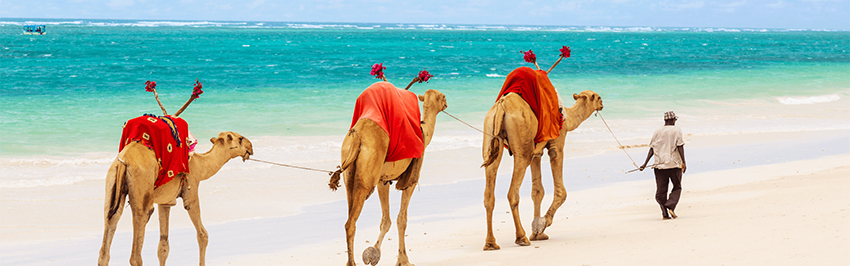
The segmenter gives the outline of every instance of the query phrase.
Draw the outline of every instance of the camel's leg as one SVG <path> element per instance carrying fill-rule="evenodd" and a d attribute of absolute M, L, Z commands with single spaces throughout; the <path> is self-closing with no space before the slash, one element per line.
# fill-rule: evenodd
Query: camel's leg
<path fill-rule="evenodd" d="M 541 157 L 532 157 L 530 166 L 532 181 L 532 197 L 534 204 L 534 217 L 540 217 L 540 208 L 543 198 L 545 194 L 545 190 L 542 183 L 541 176 Z"/>
<path fill-rule="evenodd" d="M 521 246 L 527 246 L 531 244 L 526 236 L 521 222 L 519 210 L 519 189 L 524 178 L 525 172 L 530 163 L 530 153 L 520 153 L 518 152 L 514 154 L 514 166 L 512 178 L 507 197 L 508 199 L 512 214 L 516 232 L 516 238 L 515 243 Z"/>
<path fill-rule="evenodd" d="M 149 190 L 135 186 L 131 183 L 129 186 L 129 201 L 133 218 L 133 242 L 130 260 L 130 264 L 134 266 L 139 266 L 143 265 L 141 254 L 145 233 L 145 228 L 154 210 L 152 200 L 153 196 L 153 192 Z"/>
<path fill-rule="evenodd" d="M 405 240 L 405 233 L 407 225 L 407 210 L 409 205 L 410 199 L 414 191 L 415 185 L 406 188 L 403 192 L 399 212 L 397 219 L 397 223 L 399 244 L 399 253 L 398 257 L 397 266 L 414 266 L 409 261 L 406 253 Z"/>
<path fill-rule="evenodd" d="M 354 239 L 356 228 L 356 223 L 362 210 L 363 204 L 368 196 L 369 191 L 365 188 L 360 187 L 356 187 L 351 189 L 347 189 L 348 193 L 349 212 L 348 219 L 345 225 L 348 256 L 347 266 L 352 266 L 356 265 L 354 258 Z"/>
<path fill-rule="evenodd" d="M 391 222 L 389 208 L 389 185 L 379 181 L 378 188 L 378 194 L 380 199 L 382 211 L 382 218 L 380 226 L 381 231 L 377 240 L 374 246 L 369 248 L 363 253 L 364 263 L 374 265 L 379 262 L 381 255 L 381 246 L 385 235 L 391 227 Z"/>
<path fill-rule="evenodd" d="M 496 242 L 493 231 L 493 212 L 495 205 L 495 197 L 494 193 L 497 173 L 502 157 L 504 150 L 500 148 L 497 157 L 492 164 L 485 167 L 486 185 L 484 195 L 484 205 L 486 210 L 487 230 L 487 235 L 485 241 L 484 250 L 499 250 L 500 246 L 496 244 Z"/>
<path fill-rule="evenodd" d="M 184 188 L 182 194 L 184 207 L 187 211 L 196 230 L 199 249 L 199 266 L 205 266 L 205 258 L 206 248 L 208 244 L 208 233 L 202 223 L 200 210 L 198 192 L 197 194 L 198 183 L 189 181 L 188 188 Z"/>
<path fill-rule="evenodd" d="M 549 237 L 542 233 L 543 229 L 539 227 L 538 223 L 541 221 L 540 214 L 541 204 L 545 194 L 545 190 L 542 183 L 541 176 L 541 157 L 537 156 L 533 156 L 531 160 L 531 166 L 530 164 L 532 179 L 532 198 L 534 205 L 534 219 L 532 225 L 532 232 L 530 240 L 534 241 L 539 240 L 545 240 Z"/>
<path fill-rule="evenodd" d="M 369 197 L 379 179 L 382 163 L 387 153 L 380 153 L 364 152 L 362 150 L 355 164 L 355 174 L 346 181 L 346 188 L 349 213 L 347 221 L 345 225 L 348 254 L 348 259 L 347 266 L 356 266 L 354 258 L 354 239 L 356 228 L 356 223 L 362 210 L 365 200 Z"/>
<path fill-rule="evenodd" d="M 116 188 L 115 186 L 116 178 L 116 172 L 118 161 L 114 162 L 107 175 L 106 182 L 106 192 L 104 212 L 104 230 L 102 246 L 100 250 L 98 262 L 98 266 L 105 266 L 109 264 L 110 258 L 110 249 L 118 221 L 121 218 L 126 201 L 127 194 L 123 193 L 120 193 L 115 204 L 118 204 L 116 212 L 111 216 L 109 216 L 109 212 L 113 193 Z"/>
<path fill-rule="evenodd" d="M 563 154 L 564 140 L 559 138 L 556 143 L 550 145 L 548 149 L 548 153 L 550 160 L 551 167 L 553 175 L 554 187 L 554 199 L 545 216 L 546 222 L 546 227 L 550 227 L 553 222 L 554 216 L 556 212 L 565 201 L 567 197 L 567 193 L 563 181 Z"/>
<path fill-rule="evenodd" d="M 158 257 L 160 266 L 164 266 L 170 249 L 169 248 L 168 238 L 169 228 L 169 222 L 170 208 L 175 204 L 171 203 L 169 204 L 159 204 L 158 207 L 159 222 L 160 228 L 160 239 L 158 249 Z"/>

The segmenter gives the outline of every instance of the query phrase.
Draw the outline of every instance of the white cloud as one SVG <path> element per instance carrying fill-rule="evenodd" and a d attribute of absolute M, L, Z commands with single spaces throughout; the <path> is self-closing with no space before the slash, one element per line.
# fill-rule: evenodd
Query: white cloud
<path fill-rule="evenodd" d="M 658 6 L 663 10 L 675 11 L 679 11 L 691 9 L 701 9 L 705 7 L 705 1 L 675 1 L 673 2 L 667 1 L 659 3 L 654 3 L 649 6 L 654 7 Z"/>
<path fill-rule="evenodd" d="M 786 2 L 782 0 L 778 0 L 777 2 L 770 4 L 765 5 L 768 7 L 777 9 L 786 7 L 787 2 Z"/>
<path fill-rule="evenodd" d="M 319 1 L 313 2 L 316 3 L 315 9 L 342 9 L 346 6 L 343 4 L 343 0 L 327 0 L 329 1 L 324 1 L 324 4 Z"/>
<path fill-rule="evenodd" d="M 551 6 L 547 5 L 543 5 L 537 6 L 539 5 L 532 5 L 533 9 L 529 11 L 529 15 L 533 18 L 531 19 L 534 20 L 534 18 L 545 17 L 550 17 L 553 9 Z"/>
<path fill-rule="evenodd" d="M 729 8 L 734 8 L 742 6 L 748 2 L 746 1 L 738 1 L 740 2 L 735 2 L 722 5 L 721 6 Z"/>
<path fill-rule="evenodd" d="M 693 1 L 695 2 L 680 3 L 682 4 L 674 5 L 679 9 L 696 9 L 703 8 L 705 5 L 706 4 L 702 1 Z"/>
<path fill-rule="evenodd" d="M 134 1 L 132 0 L 111 0 L 106 4 L 109 6 L 113 8 L 117 8 L 120 9 L 134 5 Z"/>
<path fill-rule="evenodd" d="M 223 10 L 233 10 L 232 4 L 228 3 L 229 4 L 217 5 L 216 4 L 216 9 Z"/>
<path fill-rule="evenodd" d="M 719 5 L 719 10 L 726 12 L 734 12 L 739 8 L 743 6 L 748 2 L 746 1 L 738 1 L 740 2 L 736 2 L 725 4 Z"/>
<path fill-rule="evenodd" d="M 267 1 L 265 0 L 256 0 L 246 6 L 249 9 L 253 9 L 259 6 L 264 4 Z"/>
<path fill-rule="evenodd" d="M 583 2 L 579 1 L 568 1 L 570 2 L 561 3 L 561 4 L 557 6 L 560 11 L 572 11 L 581 10 L 581 9 Z"/>

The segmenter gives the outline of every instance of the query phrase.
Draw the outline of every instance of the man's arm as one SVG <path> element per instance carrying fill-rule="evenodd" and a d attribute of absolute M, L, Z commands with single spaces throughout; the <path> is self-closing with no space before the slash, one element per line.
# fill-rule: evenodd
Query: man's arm
<path fill-rule="evenodd" d="M 685 161 L 684 149 L 684 145 L 680 145 L 682 146 L 677 146 L 677 150 L 682 160 L 682 164 L 681 169 L 682 167 L 682 172 L 685 173 L 686 169 L 687 169 Z"/>
<path fill-rule="evenodd" d="M 653 148 L 650 147 L 650 148 L 645 161 L 643 165 L 639 167 L 639 170 L 642 171 L 644 170 L 651 157 L 652 157 L 654 153 Z"/>

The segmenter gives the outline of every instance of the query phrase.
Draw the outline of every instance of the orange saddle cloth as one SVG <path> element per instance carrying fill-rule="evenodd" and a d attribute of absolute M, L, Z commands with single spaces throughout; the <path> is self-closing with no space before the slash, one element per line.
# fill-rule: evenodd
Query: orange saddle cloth
<path fill-rule="evenodd" d="M 125 123 L 122 134 L 119 152 L 123 150 L 125 146 L 132 141 L 140 143 L 153 151 L 160 165 L 160 169 L 155 184 L 155 189 L 171 181 L 177 175 L 189 173 L 188 164 L 188 158 L 189 150 L 187 138 L 188 136 L 188 126 L 185 120 L 177 117 L 167 116 L 144 115 L 130 120 Z"/>
<path fill-rule="evenodd" d="M 357 98 L 352 121 L 351 128 L 361 119 L 370 119 L 378 124 L 390 137 L 389 146 L 385 162 L 390 162 L 410 158 L 418 158 L 422 156 L 424 148 L 418 97 L 412 92 L 400 89 L 388 82 L 378 82 L 371 85 Z"/>
<path fill-rule="evenodd" d="M 497 98 L 497 100 L 506 94 L 511 92 L 519 94 L 529 105 L 538 120 L 538 127 L 534 142 L 538 143 L 554 139 L 559 137 L 559 133 L 563 124 L 563 116 L 560 112 L 560 107 L 557 92 L 551 83 L 546 72 L 542 70 L 537 70 L 527 67 L 519 67 L 508 74 L 501 90 Z"/>

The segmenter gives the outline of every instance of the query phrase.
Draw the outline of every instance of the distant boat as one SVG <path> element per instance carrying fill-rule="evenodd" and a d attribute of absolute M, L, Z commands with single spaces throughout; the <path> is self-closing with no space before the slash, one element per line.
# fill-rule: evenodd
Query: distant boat
<path fill-rule="evenodd" d="M 26 35 L 42 35 L 46 34 L 46 25 L 24 25 L 23 28 L 23 33 Z"/>

